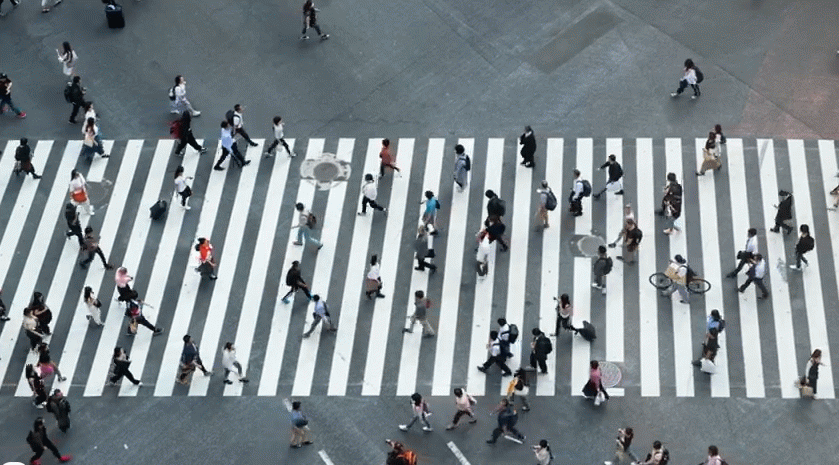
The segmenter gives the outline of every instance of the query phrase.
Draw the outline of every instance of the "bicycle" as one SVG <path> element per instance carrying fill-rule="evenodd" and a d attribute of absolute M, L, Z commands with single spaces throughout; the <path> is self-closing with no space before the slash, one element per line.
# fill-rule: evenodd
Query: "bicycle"
<path fill-rule="evenodd" d="M 710 290 L 712 284 L 698 276 L 694 275 L 687 284 L 686 287 L 689 292 L 693 294 L 702 294 Z M 673 284 L 673 280 L 664 273 L 662 272 L 657 272 L 650 276 L 649 281 L 653 286 L 662 291 L 670 288 Z"/>

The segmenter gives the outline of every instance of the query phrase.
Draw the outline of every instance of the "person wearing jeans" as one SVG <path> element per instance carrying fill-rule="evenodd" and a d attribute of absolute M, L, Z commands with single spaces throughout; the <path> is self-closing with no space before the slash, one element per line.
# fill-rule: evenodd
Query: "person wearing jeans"
<path fill-rule="evenodd" d="M 413 417 L 411 421 L 407 424 L 399 425 L 399 429 L 402 431 L 408 431 L 419 419 L 423 424 L 423 431 L 428 432 L 434 431 L 427 419 L 427 415 L 429 412 L 428 406 L 419 393 L 415 393 L 411 395 L 411 402 Z"/>
<path fill-rule="evenodd" d="M 298 213 L 298 225 L 293 228 L 298 228 L 297 239 L 294 243 L 294 245 L 303 245 L 307 242 L 310 242 L 316 246 L 318 250 L 323 247 L 323 244 L 317 239 L 311 236 L 311 226 L 309 220 L 311 213 L 307 211 L 302 203 L 297 203 L 295 207 Z"/>
<path fill-rule="evenodd" d="M 26 117 L 26 113 L 17 108 L 12 101 L 11 92 L 12 84 L 13 84 L 6 74 L 0 72 L 0 114 L 4 113 L 6 105 L 21 119 Z"/>

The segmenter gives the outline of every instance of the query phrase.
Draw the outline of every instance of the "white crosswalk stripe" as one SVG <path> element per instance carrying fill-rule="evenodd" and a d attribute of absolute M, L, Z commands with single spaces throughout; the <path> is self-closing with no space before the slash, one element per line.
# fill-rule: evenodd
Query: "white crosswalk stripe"
<path fill-rule="evenodd" d="M 35 166 L 45 170 L 42 181 L 11 175 L 17 141 L 0 142 L 0 219 L 0 278 L 11 319 L 0 328 L 0 396 L 29 397 L 23 366 L 38 361 L 21 329 L 22 313 L 35 291 L 43 292 L 52 311 L 51 355 L 67 381 L 49 381 L 67 393 L 88 396 L 405 396 L 415 392 L 443 397 L 459 386 L 476 395 L 506 391 L 508 378 L 500 379 L 497 367 L 481 374 L 488 334 L 502 316 L 521 330 L 508 364 L 512 370 L 529 365 L 531 327 L 554 333 L 556 297 L 568 292 L 574 308 L 574 326 L 590 320 L 598 329 L 593 343 L 562 332 L 552 339 L 554 350 L 548 357 L 548 373 L 537 375 L 534 396 L 581 396 L 592 359 L 610 362 L 623 369 L 622 381 L 608 392 L 616 396 L 797 398 L 794 383 L 812 349 L 822 350 L 818 397 L 836 398 L 830 344 L 838 338 L 825 308 L 839 293 L 839 228 L 832 207 L 837 158 L 835 142 L 730 138 L 722 152 L 723 169 L 695 177 L 705 139 L 550 138 L 540 141 L 536 169 L 519 165 L 517 139 L 466 137 L 457 139 L 400 138 L 394 146 L 402 172 L 379 182 L 377 202 L 388 209 L 386 216 L 374 210 L 358 216 L 364 173 L 378 174 L 381 138 L 288 140 L 311 160 L 330 150 L 356 168 L 348 181 L 323 192 L 298 176 L 298 158 L 261 158 L 264 139 L 246 151 L 252 165 L 215 172 L 212 158 L 189 149 L 182 158 L 171 154 L 175 141 L 105 141 L 109 159 L 78 160 L 81 141 L 33 141 Z M 145 316 L 166 332 L 158 338 L 144 328 L 129 339 L 122 307 L 115 300 L 114 275 L 94 261 L 88 271 L 78 268 L 76 240 L 66 240 L 63 213 L 70 170 L 76 168 L 106 195 L 95 200 L 96 216 L 80 215 L 82 226 L 92 225 L 111 264 L 127 267 L 146 305 Z M 644 236 L 634 265 L 615 260 L 604 294 L 592 287 L 592 258 L 578 253 L 577 241 L 591 235 L 612 243 L 623 225 L 624 205 L 630 203 Z M 475 234 L 486 216 L 484 191 L 492 189 L 506 200 L 509 252 L 491 251 L 489 275 L 475 276 Z M 677 294 L 663 298 L 648 279 L 678 253 L 713 287 L 684 305 Z M 737 290 L 747 277 L 726 278 L 751 226 L 758 229 L 759 250 L 766 258 L 770 298 L 759 301 L 760 289 Z M 607 192 L 597 200 L 583 198 L 583 216 L 571 218 L 566 207 L 575 167 L 598 193 L 607 177 L 598 169 L 611 153 L 625 168 L 624 195 Z M 808 223 L 817 243 L 802 271 L 792 270 L 795 235 L 772 232 L 779 188 L 794 192 L 794 227 Z M 437 274 L 413 270 L 416 225 L 426 207 L 417 205 L 429 189 L 441 199 L 434 249 Z M 312 305 L 301 295 L 284 304 L 286 270 L 297 260 L 312 291 L 328 302 L 336 333 L 319 326 L 308 338 L 301 337 L 313 322 Z M 655 214 L 666 172 L 676 173 L 685 190 L 680 230 L 665 238 L 662 219 Z M 718 308 L 727 320 L 713 376 L 692 367 L 704 339 L 707 315 Z M 197 340 L 205 366 L 217 375 L 196 375 L 187 388 L 175 384 L 185 333 Z M 105 386 L 114 346 L 123 346 L 132 358 L 131 371 L 149 387 L 140 389 L 127 382 L 112 391 Z M 195 272 L 195 238 L 214 236 L 218 280 L 202 280 Z M 417 290 L 423 290 L 433 303 L 429 316 L 437 336 L 423 339 L 421 328 L 405 334 Z M 297 201 L 314 210 L 320 222 L 313 235 L 325 243 L 321 250 L 297 244 Z M 234 343 L 249 383 L 221 383 L 220 350 L 227 340 Z M 452 180 L 454 144 L 463 144 L 473 164 L 468 190 L 458 192 Z M 183 210 L 172 188 L 172 173 L 180 163 L 194 180 L 192 210 Z M 539 183 L 546 179 L 560 202 L 547 229 L 538 228 Z M 384 298 L 367 300 L 364 287 L 371 254 L 380 256 Z M 87 284 L 103 299 L 104 327 L 90 326 L 81 293 Z M 161 197 L 172 204 L 163 222 L 149 219 L 147 208 Z M 620 255 L 620 243 L 608 255 Z"/>

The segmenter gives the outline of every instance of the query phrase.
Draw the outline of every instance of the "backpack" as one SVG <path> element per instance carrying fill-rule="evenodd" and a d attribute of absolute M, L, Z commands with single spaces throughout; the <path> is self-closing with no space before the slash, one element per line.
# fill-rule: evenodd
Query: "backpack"
<path fill-rule="evenodd" d="M 718 333 L 719 333 L 723 331 L 725 327 L 726 323 L 724 319 L 720 318 L 720 320 L 718 320 L 718 329 L 717 327 Z"/>
<path fill-rule="evenodd" d="M 545 206 L 546 210 L 550 211 L 554 211 L 557 206 L 557 199 L 553 192 L 549 189 L 546 193 L 546 199 Z"/>
<path fill-rule="evenodd" d="M 72 83 L 67 83 L 67 84 L 64 89 L 63 94 L 66 102 L 68 103 L 72 103 L 72 90 L 71 92 L 72 87 Z"/>
<path fill-rule="evenodd" d="M 508 341 L 511 345 L 512 344 L 516 342 L 519 336 L 519 330 L 516 324 L 510 324 L 509 327 L 508 337 Z"/>
<path fill-rule="evenodd" d="M 228 110 L 225 114 L 225 118 L 228 123 L 230 124 L 231 128 L 231 130 L 234 129 L 234 111 L 232 110 Z"/>
<path fill-rule="evenodd" d="M 169 129 L 170 135 L 175 139 L 180 139 L 181 133 L 181 121 L 179 120 L 175 120 L 171 122 L 170 121 Z"/>
<path fill-rule="evenodd" d="M 596 332 L 595 328 L 591 323 L 587 321 L 583 321 L 583 327 L 578 330 L 578 334 L 586 340 L 590 342 L 596 338 Z"/>
<path fill-rule="evenodd" d="M 35 431 L 30 431 L 27 436 L 26 439 L 27 442 L 33 450 L 34 451 L 41 449 L 42 445 L 40 440 L 37 437 L 34 432 Z"/>
<path fill-rule="evenodd" d="M 161 199 L 154 204 L 150 208 L 150 216 L 153 220 L 157 220 L 163 217 L 167 210 L 168 204 L 166 200 Z"/>
<path fill-rule="evenodd" d="M 696 76 L 696 82 L 697 84 L 701 83 L 704 79 L 704 75 L 699 68 L 694 66 L 694 68 Z"/>
<path fill-rule="evenodd" d="M 307 214 L 306 225 L 307 227 L 311 229 L 315 228 L 317 224 L 317 219 L 315 215 L 310 212 Z"/>
<path fill-rule="evenodd" d="M 438 211 L 441 207 L 441 205 L 439 201 L 439 200 L 435 199 L 435 207 Z"/>
<path fill-rule="evenodd" d="M 169 89 L 168 96 L 171 102 L 176 100 L 175 86 Z"/>
<path fill-rule="evenodd" d="M 536 347 L 538 351 L 546 355 L 552 353 L 552 344 L 550 340 L 543 335 L 536 340 Z"/>
<path fill-rule="evenodd" d="M 466 171 L 470 171 L 471 169 L 471 158 L 467 155 L 465 155 L 465 165 L 464 167 Z"/>
<path fill-rule="evenodd" d="M 659 465 L 667 465 L 669 461 L 670 457 L 669 456 L 669 451 L 665 448 L 666 449 L 662 449 L 662 457 L 660 463 L 659 461 Z"/>
<path fill-rule="evenodd" d="M 582 185 L 583 183 L 583 188 L 582 197 L 588 197 L 590 196 L 592 192 L 592 188 L 590 182 L 587 180 L 581 180 Z"/>
<path fill-rule="evenodd" d="M 606 275 L 610 273 L 613 267 L 613 261 L 611 257 L 606 257 L 605 259 L 604 274 L 606 274 Z"/>

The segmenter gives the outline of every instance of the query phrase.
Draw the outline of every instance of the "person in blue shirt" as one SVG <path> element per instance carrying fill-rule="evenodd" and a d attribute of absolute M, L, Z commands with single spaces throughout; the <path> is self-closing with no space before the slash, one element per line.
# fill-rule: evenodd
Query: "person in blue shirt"
<path fill-rule="evenodd" d="M 225 170 L 221 165 L 229 154 L 233 153 L 233 160 L 241 167 L 250 164 L 250 160 L 246 160 L 240 153 L 236 144 L 233 139 L 232 131 L 227 120 L 221 122 L 221 134 L 220 134 L 222 149 L 222 155 L 216 163 L 213 170 Z"/>
<path fill-rule="evenodd" d="M 301 401 L 294 401 L 292 404 L 291 417 L 292 433 L 292 437 L 290 446 L 293 448 L 299 448 L 305 445 L 309 445 L 313 443 L 310 438 L 310 431 L 308 427 L 308 420 L 301 410 Z"/>

